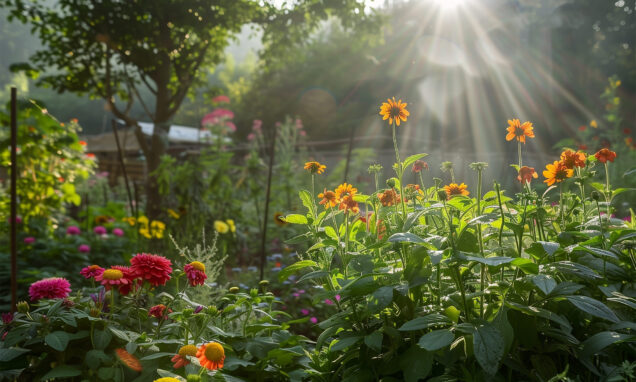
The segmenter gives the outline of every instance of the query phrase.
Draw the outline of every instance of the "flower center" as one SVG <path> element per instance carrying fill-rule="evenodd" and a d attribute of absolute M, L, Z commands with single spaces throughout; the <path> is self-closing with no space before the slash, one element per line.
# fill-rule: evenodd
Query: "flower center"
<path fill-rule="evenodd" d="M 197 349 L 195 345 L 187 345 L 183 346 L 179 349 L 178 354 L 183 357 L 188 356 L 195 356 L 197 352 Z"/>
<path fill-rule="evenodd" d="M 122 278 L 123 278 L 123 272 L 119 270 L 115 269 L 109 269 L 105 271 L 104 272 L 102 276 L 104 279 L 111 280 L 118 280 Z"/>
<path fill-rule="evenodd" d="M 557 170 L 555 174 L 555 178 L 561 180 L 566 178 L 567 176 L 567 171 L 565 170 Z"/>
<path fill-rule="evenodd" d="M 515 135 L 518 136 L 523 136 L 525 131 L 524 129 L 519 126 L 520 127 L 516 127 L 515 131 Z"/>
<path fill-rule="evenodd" d="M 205 357 L 209 360 L 215 362 L 219 362 L 223 359 L 224 355 L 224 351 L 223 346 L 218 343 L 214 342 L 207 345 L 206 344 Z"/>
<path fill-rule="evenodd" d="M 190 263 L 190 267 L 191 265 L 193 268 L 202 272 L 205 272 L 205 265 L 202 263 L 198 261 L 194 261 Z"/>

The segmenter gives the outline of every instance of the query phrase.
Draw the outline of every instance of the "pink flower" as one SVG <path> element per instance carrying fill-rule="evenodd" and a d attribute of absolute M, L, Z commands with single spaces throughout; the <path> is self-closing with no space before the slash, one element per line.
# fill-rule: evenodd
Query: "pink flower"
<path fill-rule="evenodd" d="M 253 123 L 252 129 L 257 132 L 261 132 L 260 131 L 262 127 L 262 121 L 260 120 L 254 120 Z"/>
<path fill-rule="evenodd" d="M 339 301 L 341 300 L 341 296 L 338 294 L 336 295 L 335 296 L 336 301 L 340 302 Z"/>
<path fill-rule="evenodd" d="M 103 235 L 107 233 L 107 229 L 105 227 L 101 226 L 95 226 L 93 230 L 95 234 L 99 235 Z"/>
<path fill-rule="evenodd" d="M 99 282 L 108 290 L 109 290 L 113 287 L 121 288 L 131 283 L 131 281 L 127 278 L 122 270 L 111 267 L 110 269 L 105 270 L 100 274 L 95 276 L 95 280 Z"/>
<path fill-rule="evenodd" d="M 186 273 L 189 282 L 191 286 L 203 285 L 208 276 L 205 273 L 205 266 L 202 262 L 194 261 L 184 266 L 184 270 Z"/>
<path fill-rule="evenodd" d="M 89 253 L 90 251 L 90 246 L 85 244 L 80 244 L 78 248 L 78 251 L 82 253 Z"/>
<path fill-rule="evenodd" d="M 316 324 L 318 321 L 319 320 L 315 317 L 311 317 L 310 320 L 311 323 Z"/>
<path fill-rule="evenodd" d="M 52 277 L 54 278 L 47 278 L 33 283 L 29 288 L 29 294 L 32 301 L 37 301 L 44 298 L 57 299 L 66 298 L 71 291 L 69 282 L 64 278 Z"/>
<path fill-rule="evenodd" d="M 224 124 L 233 132 L 235 132 L 237 130 L 236 126 L 233 122 L 229 121 L 228 121 Z"/>
<path fill-rule="evenodd" d="M 83 276 L 87 279 L 94 278 L 99 275 L 100 275 L 104 272 L 104 268 L 101 267 L 97 265 L 92 265 L 82 269 L 79 274 Z"/>
<path fill-rule="evenodd" d="M 335 303 L 330 299 L 326 299 L 325 298 L 324 303 L 328 305 L 332 305 Z"/>
<path fill-rule="evenodd" d="M 28 245 L 29 244 L 30 244 L 34 243 L 36 239 L 34 238 L 36 237 L 28 236 L 30 237 L 25 237 L 23 241 L 24 241 L 24 243 Z"/>
<path fill-rule="evenodd" d="M 16 224 L 21 224 L 23 222 L 21 218 L 22 217 L 16 216 L 15 220 Z M 11 218 L 10 216 L 7 220 L 8 223 L 11 223 Z"/>
<path fill-rule="evenodd" d="M 628 215 L 623 218 L 622 219 L 622 220 L 627 222 L 631 222 L 632 218 L 631 219 L 631 215 Z"/>
<path fill-rule="evenodd" d="M 299 132 L 299 135 L 304 137 L 305 136 L 307 135 L 306 131 L 302 130 Z"/>
<path fill-rule="evenodd" d="M 253 133 L 249 133 L 247 136 L 247 140 L 249 141 L 253 141 L 255 138 L 255 134 Z"/>
<path fill-rule="evenodd" d="M 154 317 L 158 319 L 166 318 L 165 316 L 166 306 L 162 304 L 160 304 L 154 306 L 150 308 L 148 315 Z M 171 311 L 170 309 L 169 312 Z"/>
<path fill-rule="evenodd" d="M 221 95 L 217 96 L 212 99 L 212 103 L 218 104 L 219 103 L 225 103 L 229 104 L 230 102 L 230 100 L 228 96 L 224 95 Z"/>
<path fill-rule="evenodd" d="M 124 231 L 122 229 L 118 228 L 114 228 L 112 231 L 112 233 L 116 236 L 120 237 L 124 236 Z"/>
<path fill-rule="evenodd" d="M 303 124 L 301 119 L 296 119 L 295 121 L 295 125 L 296 129 L 301 130 L 303 128 Z"/>
<path fill-rule="evenodd" d="M 147 280 L 151 285 L 155 286 L 164 285 L 171 278 L 170 275 L 172 271 L 171 262 L 170 260 L 162 256 L 150 254 L 143 253 L 135 255 L 130 261 L 131 263 L 131 272 L 134 278 L 139 278 L 143 280 Z"/>
<path fill-rule="evenodd" d="M 201 121 L 201 126 L 210 125 L 215 125 L 219 123 L 223 119 L 234 119 L 234 113 L 228 109 L 218 108 L 204 116 Z"/>
<path fill-rule="evenodd" d="M 306 316 L 307 315 L 310 313 L 308 309 L 301 309 L 301 313 Z"/>
<path fill-rule="evenodd" d="M 80 228 L 76 226 L 69 226 L 66 231 L 66 234 L 69 235 L 79 235 L 81 232 Z"/>
<path fill-rule="evenodd" d="M 7 325 L 11 323 L 12 322 L 14 318 L 14 314 L 10 312 L 8 313 L 2 313 L 2 321 L 4 325 Z"/>
<path fill-rule="evenodd" d="M 123 284 L 119 286 L 119 291 L 121 295 L 127 295 L 134 287 L 136 290 L 137 283 L 134 276 L 132 274 L 130 267 L 119 265 L 114 265 L 110 267 L 116 270 L 120 270 L 123 274 L 124 278 L 130 282 Z"/>

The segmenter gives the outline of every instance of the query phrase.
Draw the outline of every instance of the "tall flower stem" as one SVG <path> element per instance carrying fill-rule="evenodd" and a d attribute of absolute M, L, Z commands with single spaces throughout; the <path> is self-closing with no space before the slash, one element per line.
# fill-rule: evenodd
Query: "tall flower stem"
<path fill-rule="evenodd" d="M 401 203 L 404 219 L 406 219 L 406 207 L 404 201 L 404 197 L 402 180 L 403 172 L 402 164 L 400 159 L 397 141 L 396 134 L 396 127 L 395 120 L 392 124 L 392 135 L 394 146 L 396 157 L 396 164 L 397 166 L 396 171 L 398 176 L 400 191 Z"/>
<path fill-rule="evenodd" d="M 562 232 L 565 229 L 564 212 L 565 207 L 563 203 L 563 182 L 561 182 L 559 186 L 559 207 L 561 224 L 561 228 Z"/>
<path fill-rule="evenodd" d="M 522 152 L 521 141 L 518 141 L 518 158 L 519 168 L 523 167 L 522 166 Z"/>
<path fill-rule="evenodd" d="M 484 300 L 485 280 L 485 276 L 486 268 L 485 264 L 480 264 L 480 288 L 481 292 L 480 301 L 480 317 L 483 318 L 484 316 Z M 482 169 L 478 167 L 478 180 L 477 203 L 477 216 L 481 216 L 481 206 L 482 184 Z M 478 222 L 477 224 L 480 253 L 482 257 L 485 257 L 484 252 L 482 234 L 481 224 Z"/>
<path fill-rule="evenodd" d="M 497 195 L 497 198 L 500 211 L 501 219 L 501 225 L 499 230 L 498 239 L 498 244 L 502 257 L 504 252 L 502 245 L 503 234 L 504 224 L 505 220 L 503 207 L 500 195 L 500 186 L 496 181 L 494 184 Z M 501 272 L 501 281 L 505 280 L 504 279 L 504 275 L 505 265 L 502 265 Z"/>
<path fill-rule="evenodd" d="M 581 196 L 581 200 L 583 212 L 582 222 L 586 221 L 585 220 L 586 214 L 585 195 L 585 191 L 583 179 L 581 175 L 581 171 L 580 167 L 576 167 L 577 175 L 579 181 L 579 185 Z"/>
<path fill-rule="evenodd" d="M 611 197 L 610 180 L 609 167 L 607 162 L 604 163 L 606 177 L 605 196 L 607 204 L 607 217 L 609 221 L 611 208 L 610 207 L 611 201 Z"/>

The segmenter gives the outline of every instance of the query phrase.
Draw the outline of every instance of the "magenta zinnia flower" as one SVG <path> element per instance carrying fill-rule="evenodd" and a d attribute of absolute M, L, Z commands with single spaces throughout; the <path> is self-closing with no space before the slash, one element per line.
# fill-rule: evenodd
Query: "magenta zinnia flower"
<path fill-rule="evenodd" d="M 11 312 L 7 312 L 9 313 L 2 313 L 2 321 L 4 325 L 6 325 L 10 324 L 13 320 L 14 318 L 14 314 Z"/>
<path fill-rule="evenodd" d="M 170 275 L 172 271 L 171 262 L 170 260 L 162 256 L 150 254 L 142 253 L 136 255 L 130 260 L 131 266 L 130 270 L 134 278 L 139 278 L 147 281 L 153 286 L 165 285 L 166 282 L 171 278 Z"/>
<path fill-rule="evenodd" d="M 124 235 L 124 231 L 122 229 L 118 228 L 114 228 L 112 232 L 114 235 L 120 237 Z"/>
<path fill-rule="evenodd" d="M 84 253 L 89 253 L 90 251 L 90 246 L 89 246 L 85 244 L 82 244 L 78 247 L 78 251 Z"/>
<path fill-rule="evenodd" d="M 97 275 L 101 275 L 104 271 L 104 268 L 101 267 L 97 265 L 93 265 L 86 267 L 81 270 L 80 273 L 83 276 L 87 279 L 93 278 L 97 276 Z"/>
<path fill-rule="evenodd" d="M 166 306 L 162 304 L 158 304 L 150 308 L 148 315 L 154 317 L 158 319 L 163 319 L 167 318 L 166 310 Z M 168 313 L 172 312 L 172 310 L 168 308 Z"/>
<path fill-rule="evenodd" d="M 71 291 L 69 281 L 64 278 L 54 277 L 52 278 L 48 278 L 32 283 L 29 289 L 29 294 L 32 301 L 37 301 L 44 298 L 55 299 L 66 298 Z"/>
<path fill-rule="evenodd" d="M 120 285 L 119 290 L 120 294 L 125 296 L 134 288 L 136 287 L 137 283 L 131 271 L 130 267 L 119 265 L 114 265 L 110 267 L 113 269 L 119 270 L 123 273 L 123 277 L 130 282 L 125 284 Z"/>
<path fill-rule="evenodd" d="M 184 270 L 186 273 L 189 282 L 191 286 L 203 285 L 208 276 L 205 273 L 205 266 L 202 262 L 194 261 L 184 266 Z"/>
<path fill-rule="evenodd" d="M 100 235 L 106 234 L 107 233 L 107 229 L 105 227 L 101 226 L 95 226 L 93 230 L 95 234 Z"/>
<path fill-rule="evenodd" d="M 129 284 L 131 281 L 124 277 L 124 273 L 120 270 L 112 268 L 110 268 L 95 277 L 95 280 L 101 282 L 101 284 L 105 286 L 106 290 L 110 290 L 113 286 L 118 288 L 125 285 Z"/>
<path fill-rule="evenodd" d="M 35 237 L 28 236 L 30 237 L 25 237 L 24 239 L 24 243 L 26 244 L 30 244 L 34 243 L 36 239 L 35 238 Z"/>
<path fill-rule="evenodd" d="M 67 235 L 79 235 L 81 232 L 80 228 L 76 226 L 69 226 L 66 231 Z"/>

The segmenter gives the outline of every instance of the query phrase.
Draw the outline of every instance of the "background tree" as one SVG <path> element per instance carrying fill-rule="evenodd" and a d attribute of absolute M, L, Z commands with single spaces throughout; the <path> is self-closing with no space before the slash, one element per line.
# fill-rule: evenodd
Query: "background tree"
<path fill-rule="evenodd" d="M 39 83 L 61 92 L 85 93 L 105 100 L 111 112 L 131 126 L 136 126 L 136 135 L 147 160 L 148 179 L 147 186 L 148 215 L 157 215 L 160 205 L 160 197 L 153 174 L 167 148 L 170 122 L 188 93 L 201 77 L 201 68 L 218 64 L 229 41 L 244 25 L 251 24 L 262 28 L 264 45 L 263 58 L 274 57 L 289 47 L 298 43 L 323 20 L 336 14 L 347 28 L 369 19 L 369 11 L 361 0 L 347 0 L 335 2 L 308 0 L 294 2 L 293 6 L 279 6 L 254 0 L 217 0 L 213 1 L 191 0 L 184 1 L 162 0 L 115 1 L 61 0 L 56 4 L 43 0 L 28 1 L 18 0 L 4 0 L 3 4 L 11 9 L 11 17 L 30 24 L 44 46 L 29 58 L 32 63 L 16 65 L 15 69 L 44 74 Z M 130 111 L 135 101 L 139 102 L 155 127 L 151 139 L 147 141 Z M 152 95 L 150 103 L 143 95 L 148 92 Z"/>

